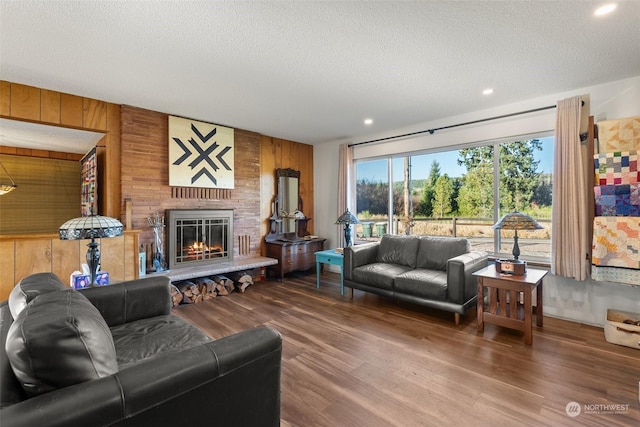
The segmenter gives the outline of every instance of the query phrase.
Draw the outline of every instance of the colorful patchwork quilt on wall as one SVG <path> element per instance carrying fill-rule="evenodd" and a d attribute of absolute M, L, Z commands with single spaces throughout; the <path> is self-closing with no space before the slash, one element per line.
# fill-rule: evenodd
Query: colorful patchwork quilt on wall
<path fill-rule="evenodd" d="M 594 155 L 595 178 L 596 184 L 605 185 L 632 184 L 640 182 L 640 173 L 638 167 L 638 151 L 632 151 L 622 152 L 618 151 L 598 154 Z"/>
<path fill-rule="evenodd" d="M 600 281 L 615 282 L 636 285 L 640 284 L 640 270 L 611 267 L 604 267 L 592 266 L 591 274 L 591 278 L 596 281 Z"/>
<path fill-rule="evenodd" d="M 628 151 L 635 150 L 640 146 L 640 116 L 637 117 L 627 118 L 623 119 L 606 121 L 600 121 L 597 123 L 598 129 L 598 152 Z"/>
<path fill-rule="evenodd" d="M 640 217 L 603 216 L 594 218 L 594 222 L 592 252 L 592 264 L 596 266 L 618 267 L 634 269 L 640 269 Z"/>
<path fill-rule="evenodd" d="M 595 216 L 640 216 L 640 182 L 635 184 L 613 185 L 603 185 L 594 187 L 595 203 Z"/>

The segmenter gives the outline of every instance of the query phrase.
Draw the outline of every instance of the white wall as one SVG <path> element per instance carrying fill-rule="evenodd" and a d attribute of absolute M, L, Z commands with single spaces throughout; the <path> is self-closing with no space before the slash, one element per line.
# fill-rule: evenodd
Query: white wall
<path fill-rule="evenodd" d="M 640 115 L 640 76 L 632 78 L 579 89 L 511 104 L 500 107 L 423 123 L 381 134 L 372 134 L 350 139 L 324 143 L 314 146 L 314 188 L 315 196 L 314 229 L 316 234 L 327 238 L 326 248 L 336 247 L 340 230 L 334 223 L 338 216 L 337 207 L 338 148 L 341 143 L 354 143 L 434 128 L 553 105 L 559 100 L 578 95 L 583 96 L 590 114 L 598 121 L 636 116 Z M 640 313 L 640 286 L 634 286 L 589 280 L 582 282 L 555 276 L 547 276 L 544 283 L 544 305 L 545 315 L 562 318 L 578 322 L 602 326 L 606 318 L 606 309 L 611 308 Z M 390 142 L 357 146 L 354 153 L 356 159 L 456 145 L 471 142 L 485 141 L 551 130 L 555 128 L 555 109 L 441 131 L 432 134 L 424 134 Z"/>

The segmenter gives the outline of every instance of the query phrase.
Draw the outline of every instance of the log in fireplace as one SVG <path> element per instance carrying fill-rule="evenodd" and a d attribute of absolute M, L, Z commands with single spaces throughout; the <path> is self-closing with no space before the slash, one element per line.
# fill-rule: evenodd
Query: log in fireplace
<path fill-rule="evenodd" d="M 167 260 L 170 268 L 183 268 L 233 260 L 233 210 L 209 210 L 205 209 L 185 210 L 166 210 L 168 233 L 168 247 Z"/>

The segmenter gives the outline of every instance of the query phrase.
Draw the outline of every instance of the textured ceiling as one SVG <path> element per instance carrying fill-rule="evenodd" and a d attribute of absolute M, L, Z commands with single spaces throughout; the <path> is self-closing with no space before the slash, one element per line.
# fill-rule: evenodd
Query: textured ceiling
<path fill-rule="evenodd" d="M 620 1 L 614 14 L 596 19 L 592 11 L 603 2 L 583 1 L 423 1 L 419 2 L 311 1 L 162 1 L 2 1 L 0 8 L 0 75 L 2 79 L 121 104 L 125 104 L 253 131 L 263 134 L 312 144 L 363 135 L 639 75 L 640 71 L 640 1 Z M 485 97 L 480 92 L 487 87 L 495 88 L 495 94 Z M 373 125 L 365 127 L 362 119 L 373 118 Z"/>

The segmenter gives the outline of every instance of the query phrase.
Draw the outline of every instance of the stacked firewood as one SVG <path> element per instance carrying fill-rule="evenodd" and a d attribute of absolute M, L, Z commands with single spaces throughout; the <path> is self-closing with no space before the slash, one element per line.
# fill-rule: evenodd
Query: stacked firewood
<path fill-rule="evenodd" d="M 253 277 L 248 272 L 242 271 L 234 272 L 229 274 L 230 277 L 236 284 L 238 291 L 244 293 L 247 287 L 253 284 Z"/>
<path fill-rule="evenodd" d="M 214 298 L 218 296 L 225 296 L 235 291 L 244 292 L 249 285 L 253 284 L 253 279 L 251 275 L 246 272 L 236 272 L 230 274 L 229 277 L 222 275 L 217 275 L 182 281 L 171 285 L 171 294 L 173 307 L 182 304 L 190 304 L 197 303 Z"/>

